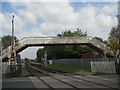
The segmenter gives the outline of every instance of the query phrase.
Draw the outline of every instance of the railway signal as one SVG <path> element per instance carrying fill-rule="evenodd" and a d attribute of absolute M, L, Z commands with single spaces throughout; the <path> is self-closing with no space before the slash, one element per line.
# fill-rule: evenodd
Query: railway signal
<path fill-rule="evenodd" d="M 16 54 L 15 47 L 15 43 L 14 30 L 14 18 L 15 16 L 13 14 L 12 19 L 12 33 L 11 46 L 9 49 L 10 51 L 9 56 L 9 60 L 10 70 L 14 71 L 13 70 L 15 71 L 16 61 Z"/>

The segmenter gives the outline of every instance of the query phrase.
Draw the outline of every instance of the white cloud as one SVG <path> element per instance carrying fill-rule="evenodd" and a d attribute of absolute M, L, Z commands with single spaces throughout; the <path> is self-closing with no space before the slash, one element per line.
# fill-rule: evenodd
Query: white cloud
<path fill-rule="evenodd" d="M 29 47 L 22 52 L 20 52 L 21 58 L 26 58 L 35 59 L 36 57 L 36 51 L 40 48 L 42 47 Z M 23 54 L 23 52 L 24 52 L 24 53 Z"/>
<path fill-rule="evenodd" d="M 30 25 L 36 25 L 37 24 L 37 21 L 36 21 L 37 19 L 36 16 L 34 15 L 32 13 L 25 10 L 23 11 L 23 10 L 20 10 L 18 12 L 21 17 L 23 17 L 22 19 L 23 19 L 24 23 L 30 24 Z M 24 16 L 24 17 L 23 17 Z"/>
<path fill-rule="evenodd" d="M 113 16 L 117 11 L 118 13 L 118 5 L 116 3 L 112 3 L 109 5 L 105 5 L 100 11 L 100 13 L 104 13 L 104 14 L 108 15 L 112 14 Z"/>
<path fill-rule="evenodd" d="M 96 35 L 101 36 L 102 33 L 105 33 L 103 32 L 102 32 L 98 34 L 97 33 L 91 34 L 91 31 L 96 31 L 96 29 L 102 31 L 107 29 L 107 27 L 110 31 L 110 29 L 113 25 L 114 26 L 113 20 L 116 20 L 111 16 L 108 15 L 114 13 L 115 13 L 117 9 L 116 10 L 117 6 L 118 5 L 114 5 L 110 4 L 111 5 L 105 5 L 100 11 L 100 8 L 97 8 L 91 5 L 87 5 L 87 6 L 80 9 L 79 12 L 73 12 L 73 8 L 70 6 L 69 2 L 62 3 L 58 3 L 54 2 L 55 3 L 25 3 L 22 5 L 26 7 L 26 9 L 22 10 L 18 10 L 18 14 L 21 16 L 24 16 L 24 23 L 31 24 L 33 27 L 34 29 L 34 25 L 39 24 L 36 20 L 39 19 L 43 19 L 44 21 L 44 23 L 40 24 L 40 27 L 36 27 L 40 30 L 37 32 L 36 33 L 40 32 L 42 36 L 43 35 L 54 35 L 58 32 L 59 33 L 64 30 L 67 29 L 80 28 L 86 31 L 91 35 Z M 107 35 L 103 37 L 101 38 L 106 39 L 107 39 Z M 32 8 L 31 6 L 32 4 Z M 21 3 L 20 4 L 21 6 Z"/>
<path fill-rule="evenodd" d="M 66 29 L 69 29 L 73 31 L 77 29 L 75 28 L 79 28 L 83 30 L 83 31 L 87 31 L 90 36 L 98 36 L 104 39 L 107 39 L 111 28 L 112 27 L 116 25 L 116 17 L 110 16 L 115 14 L 112 13 L 117 13 L 117 5 L 115 4 L 105 5 L 105 6 L 101 8 L 92 6 L 93 5 L 88 4 L 87 6 L 80 8 L 79 12 L 74 12 L 74 11 L 73 7 L 69 4 L 69 2 L 56 3 L 56 2 L 51 3 L 45 2 L 47 3 L 42 2 L 40 3 L 11 3 L 12 6 L 15 10 L 17 6 L 23 6 L 26 8 L 17 10 L 16 9 L 17 13 L 15 16 L 15 28 L 17 32 L 16 36 L 19 38 L 25 37 L 28 36 L 50 36 L 55 35 L 58 33 L 60 33 Z M 9 23 L 7 22 L 11 20 L 3 15 L 3 18 L 4 26 L 3 30 L 7 31 L 10 26 L 10 21 Z M 45 22 L 43 22 L 41 23 L 36 20 L 41 19 Z M 29 25 L 32 28 L 28 28 Z M 26 56 L 26 52 L 22 52 L 25 54 Z"/>
<path fill-rule="evenodd" d="M 7 16 L 1 13 L 0 14 L 0 18 L 1 16 L 0 20 L 1 22 L 0 27 L 6 32 L 10 32 L 11 25 L 11 21 L 9 17 L 5 17 Z"/>
<path fill-rule="evenodd" d="M 15 25 L 14 26 L 15 34 L 17 32 L 18 33 L 23 32 L 26 24 L 22 21 L 22 18 L 21 18 L 17 15 L 13 13 L 8 13 L 4 14 L 0 13 L 0 16 L 3 18 L 0 18 L 0 19 L 2 22 L 2 24 L 0 24 L 1 26 L 0 27 L 2 27 L 2 29 L 3 35 L 10 34 L 11 36 L 12 26 L 12 15 L 15 15 L 14 23 Z"/>

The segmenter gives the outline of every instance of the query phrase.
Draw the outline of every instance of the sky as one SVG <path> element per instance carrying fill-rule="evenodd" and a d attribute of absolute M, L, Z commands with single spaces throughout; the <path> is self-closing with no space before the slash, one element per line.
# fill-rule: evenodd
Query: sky
<path fill-rule="evenodd" d="M 8 34 L 11 35 L 11 23 L 13 13 L 15 16 L 15 35 L 19 40 L 23 38 L 24 37 L 32 37 L 51 36 L 56 36 L 57 34 L 62 32 L 66 30 L 65 29 L 69 30 L 74 31 L 78 28 L 82 30 L 83 31 L 87 31 L 88 35 L 93 37 L 95 36 L 105 39 L 103 40 L 107 40 L 112 27 L 117 26 L 117 20 L 116 15 L 117 17 L 118 9 L 117 2 L 73 2 L 68 1 L 64 2 L 2 2 L 2 6 L 0 4 L 0 6 L 3 9 L 1 10 L 0 11 L 0 22 L 0 28 L 2 28 L 2 34 L 0 34 L 1 36 L 8 35 Z M 22 58 L 26 58 L 25 57 L 33 59 L 36 58 L 36 51 L 41 47 L 30 47 L 20 53 Z"/>

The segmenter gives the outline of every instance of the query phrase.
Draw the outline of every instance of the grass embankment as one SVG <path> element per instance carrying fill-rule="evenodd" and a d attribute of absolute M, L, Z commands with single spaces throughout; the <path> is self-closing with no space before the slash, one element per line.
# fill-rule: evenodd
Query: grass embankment
<path fill-rule="evenodd" d="M 58 69 L 66 72 L 73 73 L 81 71 L 84 71 L 91 72 L 91 68 L 82 68 L 74 66 L 59 65 L 55 64 L 53 65 L 48 65 L 48 67 L 50 67 Z"/>

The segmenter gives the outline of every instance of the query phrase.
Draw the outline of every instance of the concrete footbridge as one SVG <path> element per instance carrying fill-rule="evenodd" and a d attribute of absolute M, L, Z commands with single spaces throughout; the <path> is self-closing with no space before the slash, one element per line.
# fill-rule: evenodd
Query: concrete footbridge
<path fill-rule="evenodd" d="M 16 53 L 18 53 L 27 48 L 27 47 L 34 46 L 44 46 L 59 45 L 86 45 L 94 49 L 99 52 L 103 53 L 104 55 L 109 54 L 109 55 L 113 55 L 113 53 L 110 48 L 111 47 L 109 47 L 103 43 L 94 38 L 90 37 L 60 37 L 56 36 L 58 37 L 25 37 L 20 40 L 16 43 L 15 49 Z M 9 54 L 11 53 L 11 46 L 9 46 L 9 47 L 2 51 L 2 60 L 7 59 L 5 58 L 9 58 Z"/>

